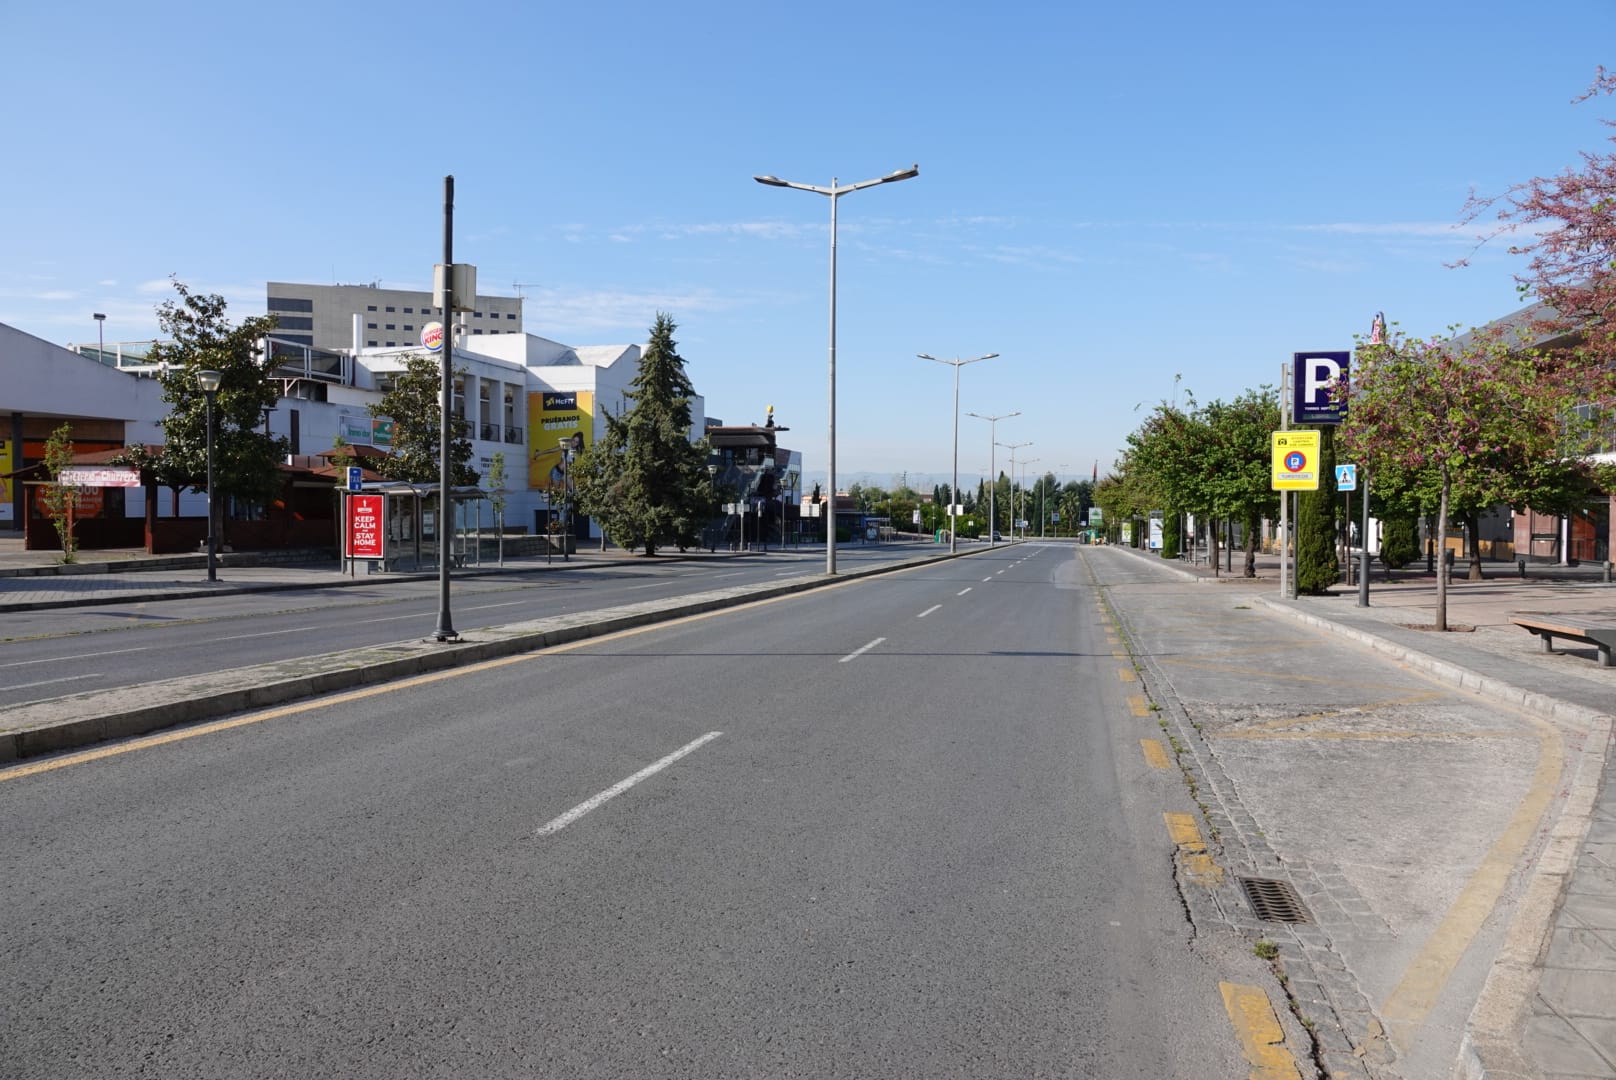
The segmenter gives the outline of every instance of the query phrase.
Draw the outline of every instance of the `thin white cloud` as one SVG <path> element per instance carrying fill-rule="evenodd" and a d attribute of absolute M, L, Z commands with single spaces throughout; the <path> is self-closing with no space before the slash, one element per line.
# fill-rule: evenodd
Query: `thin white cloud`
<path fill-rule="evenodd" d="M 1453 223 L 1401 222 L 1378 223 L 1360 222 L 1338 222 L 1294 225 L 1294 231 L 1364 236 L 1429 237 L 1462 237 L 1467 233 L 1464 228 Z"/>
<path fill-rule="evenodd" d="M 711 312 L 729 310 L 741 305 L 740 301 L 720 296 L 709 290 L 657 291 L 542 289 L 530 294 L 525 305 L 525 315 L 531 331 L 536 333 L 574 335 L 609 331 L 635 341 L 641 340 L 659 311 L 671 312 L 676 317 L 693 312 Z"/>

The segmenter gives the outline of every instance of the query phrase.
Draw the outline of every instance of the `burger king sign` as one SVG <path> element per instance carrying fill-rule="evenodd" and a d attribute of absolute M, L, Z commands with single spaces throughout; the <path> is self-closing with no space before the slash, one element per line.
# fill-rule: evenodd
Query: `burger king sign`
<path fill-rule="evenodd" d="M 444 340 L 444 327 L 442 323 L 436 321 L 425 324 L 422 328 L 420 341 L 423 347 L 434 354 L 442 351 Z"/>

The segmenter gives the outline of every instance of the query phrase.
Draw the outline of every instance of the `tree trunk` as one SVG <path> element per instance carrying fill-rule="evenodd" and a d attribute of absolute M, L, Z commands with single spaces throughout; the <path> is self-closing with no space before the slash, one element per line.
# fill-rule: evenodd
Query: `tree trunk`
<path fill-rule="evenodd" d="M 1209 563 L 1214 577 L 1220 576 L 1219 555 L 1219 542 L 1216 519 L 1209 518 L 1207 522 L 1208 544 Z"/>
<path fill-rule="evenodd" d="M 1481 562 L 1481 556 L 1479 544 L 1479 527 L 1480 513 L 1469 515 L 1466 522 L 1469 535 L 1470 561 L 1468 580 L 1475 581 L 1485 580 Z"/>
<path fill-rule="evenodd" d="M 1247 516 L 1245 523 L 1244 553 L 1245 557 L 1243 576 L 1247 578 L 1256 578 L 1256 568 L 1255 564 L 1257 543 L 1257 536 L 1259 529 L 1259 520 L 1255 514 Z"/>

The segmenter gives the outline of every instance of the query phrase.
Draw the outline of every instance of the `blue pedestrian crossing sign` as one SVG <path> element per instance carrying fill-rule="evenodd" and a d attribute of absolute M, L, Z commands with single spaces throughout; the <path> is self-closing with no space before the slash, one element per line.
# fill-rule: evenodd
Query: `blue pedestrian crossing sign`
<path fill-rule="evenodd" d="M 349 466 L 347 469 L 347 490 L 351 492 L 358 492 L 363 490 L 362 469 L 358 466 Z"/>
<path fill-rule="evenodd" d="M 1355 491 L 1357 486 L 1357 464 L 1340 464 L 1335 466 L 1336 491 Z"/>

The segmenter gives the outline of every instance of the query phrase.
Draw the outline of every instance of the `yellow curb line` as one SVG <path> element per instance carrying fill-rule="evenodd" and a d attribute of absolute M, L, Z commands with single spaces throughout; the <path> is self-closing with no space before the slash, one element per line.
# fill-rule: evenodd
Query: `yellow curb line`
<path fill-rule="evenodd" d="M 1284 1046 L 1285 1038 L 1283 1029 L 1265 992 L 1257 986 L 1220 982 L 1219 987 L 1226 1010 L 1247 1062 L 1253 1067 L 1248 1080 L 1302 1080 L 1294 1057 Z"/>

